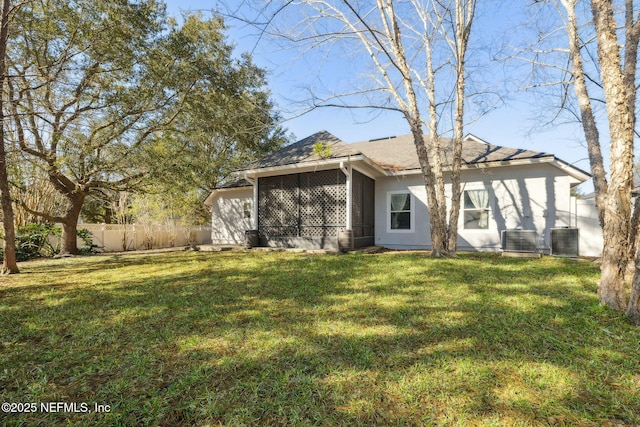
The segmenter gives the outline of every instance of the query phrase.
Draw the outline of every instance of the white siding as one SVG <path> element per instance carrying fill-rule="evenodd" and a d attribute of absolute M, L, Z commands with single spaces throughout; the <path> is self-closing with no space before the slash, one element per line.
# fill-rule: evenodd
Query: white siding
<path fill-rule="evenodd" d="M 583 256 L 601 257 L 603 246 L 603 241 L 602 228 L 600 227 L 598 214 L 594 199 L 588 199 L 584 200 L 578 199 L 576 202 L 576 214 L 577 226 L 579 229 L 579 254 Z"/>
<path fill-rule="evenodd" d="M 465 230 L 463 222 L 464 215 L 462 211 L 460 216 L 458 245 L 460 250 L 499 250 L 501 246 L 501 230 L 518 228 L 537 231 L 539 247 L 549 248 L 550 228 L 571 226 L 570 178 L 557 168 L 546 164 L 539 164 L 468 170 L 462 172 L 463 190 L 488 189 L 489 195 L 490 214 L 488 229 Z M 427 209 L 426 192 L 421 174 L 401 177 L 382 178 L 376 179 L 376 245 L 400 249 L 430 249 L 429 220 Z M 415 211 L 415 232 L 410 234 L 389 232 L 387 228 L 388 215 L 386 203 L 388 192 L 403 190 L 408 189 L 414 196 L 416 202 Z M 450 186 L 447 184 L 447 196 L 450 196 Z"/>
<path fill-rule="evenodd" d="M 252 218 L 244 218 L 244 212 L 245 204 L 248 203 L 249 209 L 253 216 L 253 191 L 251 187 L 244 187 L 239 189 L 225 190 L 218 192 L 212 202 L 212 244 L 244 244 L 244 239 L 245 231 L 252 228 Z"/>
<path fill-rule="evenodd" d="M 598 256 L 602 247 L 602 238 L 594 208 L 572 200 L 570 193 L 571 178 L 561 170 L 549 164 L 542 163 L 529 165 L 509 166 L 464 170 L 462 174 L 463 190 L 488 189 L 490 212 L 487 229 L 464 229 L 464 211 L 460 213 L 458 246 L 459 250 L 497 251 L 501 249 L 501 231 L 508 229 L 534 230 L 538 234 L 538 247 L 548 250 L 550 245 L 550 228 L 576 226 L 580 229 L 580 255 Z M 422 176 L 417 174 L 393 177 L 378 177 L 375 183 L 375 244 L 394 249 L 430 249 L 430 229 L 426 193 Z M 243 244 L 245 231 L 252 228 L 252 218 L 244 218 L 245 203 L 253 213 L 253 194 L 251 186 L 246 188 L 218 191 L 212 199 L 212 244 Z M 409 191 L 412 195 L 412 230 L 391 230 L 389 224 L 389 195 L 399 191 Z M 447 183 L 447 196 L 450 197 L 450 187 Z"/>
<path fill-rule="evenodd" d="M 418 175 L 378 178 L 375 184 L 375 245 L 391 248 L 407 249 L 424 248 L 429 241 L 429 218 L 426 206 L 426 192 L 422 177 Z M 411 221 L 415 228 L 413 232 L 409 233 L 405 230 L 389 231 L 387 222 L 389 219 L 387 202 L 389 193 L 408 189 L 413 196 L 412 202 L 415 202 L 412 211 L 415 216 Z"/>

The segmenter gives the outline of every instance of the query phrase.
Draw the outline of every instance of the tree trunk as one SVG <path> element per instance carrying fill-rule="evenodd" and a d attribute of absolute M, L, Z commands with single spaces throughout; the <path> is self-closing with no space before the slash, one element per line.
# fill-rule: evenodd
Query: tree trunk
<path fill-rule="evenodd" d="M 429 118 L 427 124 L 429 135 L 428 143 L 421 134 L 420 140 L 423 151 L 422 153 L 416 141 L 419 160 L 421 155 L 425 157 L 425 165 L 429 167 L 427 171 L 423 165 L 423 173 L 427 195 L 428 210 L 430 218 L 431 252 L 431 257 L 442 257 L 447 255 L 446 202 L 444 198 L 444 180 L 436 177 L 442 178 L 441 155 L 437 125 L 438 121 L 437 104 L 435 90 L 436 86 L 435 79 L 435 72 L 433 66 L 433 52 L 430 37 L 425 37 L 424 41 L 427 67 L 426 72 L 427 84 L 426 88 L 428 103 Z M 432 158 L 434 166 L 430 164 Z M 416 136 L 414 131 L 414 141 Z"/>
<path fill-rule="evenodd" d="M 406 96 L 406 103 L 399 98 L 399 104 L 406 104 L 405 116 L 412 133 L 417 154 L 425 182 L 431 229 L 430 228 L 432 250 L 431 254 L 434 258 L 446 255 L 446 203 L 444 203 L 444 181 L 442 173 L 441 154 L 438 138 L 433 127 L 438 122 L 431 116 L 428 124 L 431 132 L 428 142 L 425 139 L 422 130 L 422 121 L 418 103 L 418 99 L 413 86 L 413 82 L 402 42 L 402 38 L 396 17 L 392 2 L 384 3 L 378 0 L 378 5 L 385 27 L 386 34 L 391 44 L 393 55 L 397 63 L 397 68 L 402 76 L 402 82 Z M 430 58 L 427 62 L 429 78 L 434 77 Z M 435 108 L 435 104 L 430 98 L 434 93 L 433 88 L 429 93 L 431 107 Z M 427 55 L 431 54 L 427 43 Z"/>
<path fill-rule="evenodd" d="M 563 0 L 562 3 L 567 12 L 567 28 L 572 66 L 572 72 L 574 80 L 573 85 L 579 106 L 582 125 L 587 147 L 590 167 L 593 180 L 596 206 L 598 210 L 600 227 L 604 228 L 604 202 L 608 187 L 599 137 L 599 132 L 591 104 L 591 100 L 586 83 L 581 50 L 581 44 L 578 32 L 578 26 L 575 11 L 575 3 L 571 0 Z"/>
<path fill-rule="evenodd" d="M 443 225 L 443 222 L 439 215 L 440 211 L 437 200 L 435 175 L 430 163 L 428 155 L 428 150 L 419 120 L 408 120 L 411 126 L 415 146 L 425 182 L 425 187 L 427 195 L 427 200 L 430 206 L 429 210 L 431 250 L 431 256 L 436 257 L 441 257 L 447 255 L 446 246 L 446 239 L 445 234 L 446 230 Z"/>
<path fill-rule="evenodd" d="M 634 272 L 632 280 L 631 294 L 629 300 L 626 313 L 635 324 L 640 325 L 640 251 L 638 251 L 640 236 L 637 232 L 638 225 L 637 221 L 638 219 L 636 215 L 637 212 L 640 198 L 636 198 L 636 209 L 634 212 L 634 221 L 632 225 L 637 234 L 634 234 L 633 244 L 635 257 L 634 264 Z"/>
<path fill-rule="evenodd" d="M 626 38 L 625 43 L 624 74 L 626 91 L 628 95 L 628 107 L 631 112 L 633 130 L 635 129 L 636 121 L 636 104 L 637 94 L 636 77 L 638 54 L 638 47 L 640 43 L 640 22 L 636 15 L 634 8 L 634 2 L 630 0 L 625 1 L 625 24 Z M 627 314 L 635 324 L 640 325 L 640 254 L 638 251 L 638 227 L 640 220 L 640 197 L 636 197 L 631 222 L 631 234 L 629 240 L 630 254 L 635 256 L 630 298 L 627 307 Z"/>
<path fill-rule="evenodd" d="M 4 236 L 3 251 L 3 262 L 0 274 L 12 274 L 19 273 L 19 269 L 17 265 L 15 246 L 15 228 L 13 210 L 9 189 L 7 172 L 5 159 L 4 140 L 0 141 L 0 193 L 3 216 L 3 232 Z M 0 135 L 4 134 L 0 129 Z M 0 128 L 3 127 L 0 122 Z"/>
<path fill-rule="evenodd" d="M 458 227 L 461 199 L 461 181 L 462 147 L 464 131 L 465 87 L 465 71 L 466 51 L 475 9 L 475 0 L 464 1 L 456 0 L 455 5 L 456 25 L 455 29 L 456 83 L 455 90 L 456 96 L 454 131 L 453 140 L 454 148 L 451 177 L 452 193 L 448 229 L 448 241 L 447 248 L 450 254 L 455 255 L 457 248 Z"/>
<path fill-rule="evenodd" d="M 0 202 L 3 214 L 3 230 L 4 234 L 3 253 L 3 264 L 0 270 L 0 274 L 10 274 L 19 273 L 16 257 L 15 248 L 15 229 L 14 216 L 6 164 L 6 157 L 4 127 L 4 95 L 0 99 Z M 6 71 L 6 48 L 8 37 L 8 20 L 10 8 L 10 0 L 3 0 L 2 14 L 2 18 L 0 30 L 0 91 L 4 91 L 4 86 Z"/>
<path fill-rule="evenodd" d="M 627 307 L 625 300 L 625 290 L 628 284 L 625 280 L 625 272 L 631 258 L 628 241 L 631 224 L 631 196 L 632 184 L 634 123 L 628 103 L 628 96 L 625 86 L 625 79 L 623 74 L 615 20 L 611 1 L 603 0 L 592 0 L 591 4 L 597 36 L 598 55 L 607 109 L 611 142 L 610 158 L 611 162 L 609 184 L 604 207 L 605 225 L 603 231 L 604 245 L 601 269 L 601 276 L 598 291 L 601 303 L 623 312 Z"/>
<path fill-rule="evenodd" d="M 633 277 L 631 293 L 626 313 L 631 319 L 635 324 L 640 325 L 640 260 L 640 256 L 636 256 L 635 265 L 635 273 Z"/>
<path fill-rule="evenodd" d="M 68 197 L 68 203 L 64 218 L 62 222 L 62 244 L 60 253 L 63 254 L 75 255 L 79 253 L 77 243 L 77 225 L 86 194 L 81 193 L 77 193 Z"/>
<path fill-rule="evenodd" d="M 62 223 L 62 244 L 60 254 L 63 255 L 73 255 L 78 254 L 77 239 L 77 223 L 67 222 L 69 223 Z"/>

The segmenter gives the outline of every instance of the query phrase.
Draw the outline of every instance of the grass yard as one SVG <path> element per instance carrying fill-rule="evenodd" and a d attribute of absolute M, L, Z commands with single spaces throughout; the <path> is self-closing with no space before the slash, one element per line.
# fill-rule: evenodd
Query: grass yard
<path fill-rule="evenodd" d="M 462 254 L 459 259 L 434 260 L 421 253 L 326 255 L 277 252 L 237 252 L 205 253 L 184 252 L 147 255 L 102 256 L 22 263 L 22 275 L 0 277 L 0 401 L 4 403 L 37 403 L 36 413 L 0 413 L 0 426 L 96 425 L 100 426 L 257 425 L 389 426 L 400 425 L 455 426 L 640 426 L 640 330 L 615 313 L 598 306 L 596 287 L 598 268 L 594 263 L 546 257 L 540 260 L 509 259 L 490 254 Z M 97 412 L 94 404 L 109 405 L 109 412 Z"/>

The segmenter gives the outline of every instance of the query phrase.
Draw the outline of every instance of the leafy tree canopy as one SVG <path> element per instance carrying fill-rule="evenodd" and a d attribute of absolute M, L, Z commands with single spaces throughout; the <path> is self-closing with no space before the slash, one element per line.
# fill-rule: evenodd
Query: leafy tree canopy
<path fill-rule="evenodd" d="M 63 224 L 63 252 L 75 252 L 75 227 L 86 198 L 101 199 L 115 191 L 154 189 L 182 191 L 186 189 L 206 191 L 223 179 L 234 164 L 278 146 L 284 139 L 265 86 L 265 73 L 252 64 L 248 55 L 235 60 L 224 35 L 224 23 L 220 17 L 204 19 L 201 15 L 187 15 L 180 26 L 167 16 L 163 4 L 152 0 L 131 2 L 127 0 L 43 0 L 26 3 L 16 11 L 7 54 L 8 78 L 6 91 L 9 102 L 10 135 L 27 160 L 45 172 L 50 183 L 66 202 L 58 212 L 44 212 L 37 206 L 22 205 L 26 211 Z M 14 177 L 14 182 L 25 182 L 27 177 Z"/>

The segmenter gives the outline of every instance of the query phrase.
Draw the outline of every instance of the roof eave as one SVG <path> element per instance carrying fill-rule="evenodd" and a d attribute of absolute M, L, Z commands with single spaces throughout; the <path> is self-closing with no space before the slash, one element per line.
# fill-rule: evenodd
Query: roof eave
<path fill-rule="evenodd" d="M 591 174 L 564 161 L 555 157 L 554 156 L 554 161 L 556 166 L 563 170 L 578 181 L 580 181 L 576 183 L 581 183 L 589 180 L 592 176 Z"/>
<path fill-rule="evenodd" d="M 250 185 L 240 185 L 242 186 L 230 187 L 220 188 L 214 189 L 204 201 L 203 204 L 209 206 L 213 205 L 213 201 L 218 194 L 221 193 L 237 191 L 245 189 L 250 189 L 253 187 Z"/>
<path fill-rule="evenodd" d="M 360 154 L 351 155 L 332 158 L 313 161 L 296 163 L 276 166 L 235 171 L 234 174 L 256 178 L 254 177 L 277 175 L 287 171 L 293 173 L 303 172 L 320 168 L 324 169 L 339 168 L 340 164 L 345 162 L 350 163 L 361 161 L 381 175 L 388 175 L 388 172 L 364 155 Z"/>
<path fill-rule="evenodd" d="M 207 206 L 211 206 L 213 205 L 213 201 L 215 197 L 217 194 L 218 190 L 214 189 L 208 196 L 204 201 L 203 204 Z"/>
<path fill-rule="evenodd" d="M 575 179 L 580 183 L 586 181 L 592 177 L 586 172 L 559 159 L 552 155 L 542 157 L 511 160 L 503 160 L 469 164 L 463 164 L 461 169 L 480 169 L 498 167 L 510 166 L 527 165 L 547 163 L 552 164 L 562 170 Z M 413 168 L 396 171 L 389 171 L 389 175 L 396 176 L 422 174 L 421 168 Z M 442 170 L 446 172 L 451 171 L 451 167 L 444 167 Z"/>
<path fill-rule="evenodd" d="M 235 172 L 236 175 L 254 177 L 278 175 L 287 172 L 294 173 L 313 170 L 319 168 L 323 169 L 338 168 L 342 162 L 363 162 L 381 176 L 397 176 L 421 174 L 422 170 L 419 168 L 396 170 L 385 169 L 373 161 L 363 154 L 357 154 L 313 161 L 297 163 L 270 167 L 241 170 Z M 586 181 L 591 178 L 590 174 L 550 154 L 542 157 L 507 160 L 500 160 L 488 162 L 481 162 L 470 164 L 463 164 L 461 169 L 479 169 L 509 166 L 528 165 L 548 163 L 562 170 L 577 181 L 575 183 L 581 183 Z M 444 167 L 442 170 L 446 172 L 451 171 L 451 167 Z"/>

